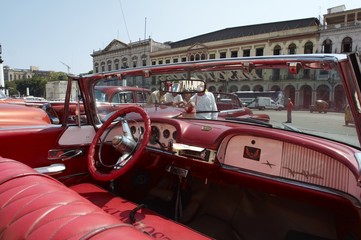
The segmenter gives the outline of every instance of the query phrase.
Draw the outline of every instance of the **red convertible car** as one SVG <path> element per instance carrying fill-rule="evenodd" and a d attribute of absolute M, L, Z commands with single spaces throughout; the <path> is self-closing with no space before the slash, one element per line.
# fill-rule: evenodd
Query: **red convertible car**
<path fill-rule="evenodd" d="M 82 101 L 83 109 L 75 113 L 76 122 L 64 122 L 58 125 L 0 128 L 0 239 L 182 239 L 222 239 L 226 240 L 253 239 L 297 240 L 302 239 L 361 240 L 361 125 L 360 58 L 355 52 L 348 55 L 280 55 L 198 61 L 124 69 L 114 72 L 82 76 L 69 76 L 63 119 L 67 119 L 71 100 Z M 247 84 L 244 78 L 252 71 L 269 76 L 274 72 L 284 76 L 299 74 L 306 70 L 322 84 L 325 72 L 338 78 L 336 97 L 349 104 L 355 127 L 343 127 L 344 113 L 316 115 L 293 111 L 292 123 L 284 123 L 285 117 L 279 119 L 279 112 L 270 112 L 268 123 L 245 117 L 199 118 L 204 112 L 187 113 L 181 108 L 166 108 L 160 105 L 143 107 L 131 106 L 107 112 L 96 103 L 96 88 L 112 82 L 118 87 L 123 80 L 149 81 L 150 76 L 164 91 L 180 93 L 186 91 L 193 94 L 206 91 L 208 77 L 237 80 L 242 84 Z M 291 78 L 273 82 L 285 86 L 295 80 Z M 272 77 L 263 80 L 269 85 Z"/>

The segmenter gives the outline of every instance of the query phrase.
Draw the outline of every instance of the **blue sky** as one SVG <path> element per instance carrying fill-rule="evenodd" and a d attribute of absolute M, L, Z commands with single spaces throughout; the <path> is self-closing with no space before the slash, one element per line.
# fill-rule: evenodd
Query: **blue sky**
<path fill-rule="evenodd" d="M 102 49 L 114 39 L 118 39 L 126 43 L 150 36 L 157 42 L 177 41 L 198 35 L 230 27 L 242 26 L 263 23 L 323 16 L 330 7 L 345 5 L 347 10 L 361 7 L 361 2 L 354 0 L 310 0 L 296 1 L 275 0 L 271 1 L 263 0 L 246 1 L 242 0 L 184 0 L 180 1 L 164 0 L 1 0 L 0 26 L 0 42 L 2 49 L 3 64 L 15 68 L 28 69 L 32 66 L 37 66 L 42 70 L 67 71 L 67 67 L 60 62 L 65 63 L 71 67 L 70 71 L 75 74 L 87 72 L 92 69 L 92 59 L 90 55 L 94 50 Z"/>

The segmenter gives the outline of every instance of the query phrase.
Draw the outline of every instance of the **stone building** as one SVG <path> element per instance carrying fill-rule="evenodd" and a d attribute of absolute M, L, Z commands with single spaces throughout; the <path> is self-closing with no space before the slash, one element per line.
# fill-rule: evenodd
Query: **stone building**
<path fill-rule="evenodd" d="M 360 50 L 361 19 L 360 9 L 346 11 L 344 6 L 339 6 L 334 8 L 330 8 L 322 21 L 316 18 L 309 18 L 228 28 L 182 40 L 176 42 L 158 43 L 158 48 L 152 47 L 153 40 L 149 39 L 146 47 L 141 45 L 141 41 L 138 43 L 139 47 L 133 47 L 114 39 L 105 49 L 93 53 L 94 72 L 98 72 L 116 70 L 124 67 L 134 67 L 144 65 L 156 65 L 199 60 L 240 57 L 271 55 L 329 53 L 345 53 Z M 286 71 L 273 72 L 265 70 L 255 74 L 261 78 L 256 81 L 241 79 L 235 80 L 225 80 L 211 79 L 206 83 L 209 91 L 231 92 L 242 91 L 282 91 L 285 96 L 293 99 L 296 108 L 306 109 L 318 99 L 326 100 L 335 108 L 342 107 L 345 103 L 345 97 L 339 84 L 338 77 L 330 73 L 326 74 L 322 71 L 315 71 L 303 70 L 297 75 L 290 75 Z M 153 79 L 144 86 L 153 90 L 158 87 L 158 79 Z M 129 85 L 138 85 L 137 82 L 130 82 Z M 147 56 L 145 61 L 140 62 L 143 56 Z"/>
<path fill-rule="evenodd" d="M 49 77 L 50 75 L 53 71 L 49 71 L 39 70 L 39 67 L 34 66 L 30 66 L 30 68 L 28 69 L 21 69 L 11 68 L 8 66 L 4 66 L 4 77 L 5 81 L 25 80 L 28 79 L 32 78 L 35 75 L 43 77 Z"/>
<path fill-rule="evenodd" d="M 153 40 L 154 39 L 148 38 L 150 39 L 141 40 L 127 44 L 119 40 L 115 39 L 110 42 L 105 48 L 101 50 L 95 51 L 91 55 L 93 58 L 93 69 L 94 73 L 117 70 L 126 68 L 133 67 L 145 66 L 150 65 L 150 58 L 149 54 L 152 52 L 157 51 L 164 49 L 170 49 L 169 45 L 160 43 Z M 143 87 L 149 87 L 156 83 L 149 82 L 145 83 L 141 83 L 136 79 L 132 79 L 130 82 L 124 83 L 130 85 L 140 85 Z"/>

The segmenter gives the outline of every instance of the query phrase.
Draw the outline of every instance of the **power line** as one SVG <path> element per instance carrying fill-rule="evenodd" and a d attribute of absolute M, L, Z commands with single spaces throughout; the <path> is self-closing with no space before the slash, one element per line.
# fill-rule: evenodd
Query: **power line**
<path fill-rule="evenodd" d="M 122 3 L 121 5 L 121 0 L 118 0 L 121 10 L 123 19 L 125 26 L 127 34 L 129 41 L 130 43 L 131 41 L 127 25 L 125 17 L 123 10 Z"/>

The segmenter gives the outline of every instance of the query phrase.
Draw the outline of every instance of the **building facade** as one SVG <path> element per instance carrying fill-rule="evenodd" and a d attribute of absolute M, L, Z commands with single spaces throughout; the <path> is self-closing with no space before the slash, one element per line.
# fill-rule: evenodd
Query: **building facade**
<path fill-rule="evenodd" d="M 104 50 L 93 53 L 94 72 L 98 72 L 116 70 L 122 67 L 136 67 L 140 64 L 155 65 L 210 59 L 271 55 L 328 53 L 344 53 L 361 50 L 361 44 L 361 17 L 360 8 L 346 11 L 344 6 L 339 6 L 334 8 L 330 8 L 324 16 L 323 22 L 316 18 L 310 18 L 237 27 L 224 29 L 175 42 L 158 43 L 158 48 L 152 47 L 152 40 L 148 39 L 147 47 L 138 47 L 143 51 L 136 51 L 136 47 L 132 47 L 117 40 L 113 40 Z M 253 73 L 258 77 L 256 82 L 249 79 L 227 79 L 223 80 L 215 79 L 207 79 L 207 87 L 209 91 L 216 92 L 257 91 L 282 91 L 286 98 L 291 97 L 297 109 L 307 109 L 319 99 L 328 101 L 334 109 L 339 109 L 343 107 L 346 100 L 337 76 L 321 71 L 302 70 L 298 75 L 289 75 L 286 71 L 272 72 L 266 70 Z M 145 85 L 152 90 L 159 87 L 159 79 L 153 79 Z M 142 56 L 146 56 L 146 61 L 139 62 Z M 136 81 L 128 84 L 137 85 Z M 121 65 L 113 64 L 121 61 Z"/>
<path fill-rule="evenodd" d="M 39 68 L 31 65 L 29 69 L 21 69 L 11 68 L 8 66 L 4 66 L 4 77 L 5 81 L 25 80 L 28 79 L 32 78 L 35 75 L 43 77 L 49 77 L 50 75 L 53 71 L 49 71 L 39 70 Z"/>
<path fill-rule="evenodd" d="M 169 45 L 156 42 L 150 38 L 145 40 L 141 40 L 128 44 L 115 39 L 110 43 L 102 50 L 94 51 L 91 55 L 93 58 L 93 69 L 94 73 L 117 70 L 124 68 L 144 66 L 150 65 L 150 58 L 149 54 L 154 51 L 158 51 L 164 49 L 168 49 L 171 47 Z"/>

